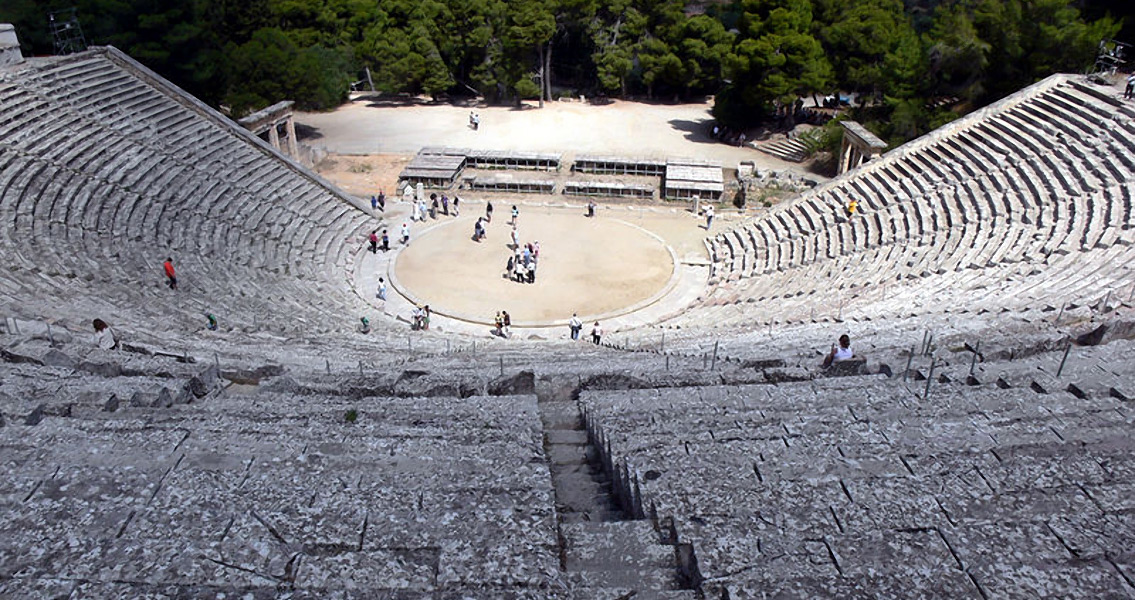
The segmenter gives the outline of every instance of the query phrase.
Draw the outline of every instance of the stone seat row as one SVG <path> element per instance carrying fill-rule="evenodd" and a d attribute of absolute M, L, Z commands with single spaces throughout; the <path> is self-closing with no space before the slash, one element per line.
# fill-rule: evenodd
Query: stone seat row
<path fill-rule="evenodd" d="M 793 270 L 763 280 L 765 286 L 755 289 L 745 288 L 722 295 L 711 295 L 703 307 L 670 320 L 670 324 L 696 330 L 701 323 L 713 323 L 718 326 L 805 322 L 819 318 L 827 320 L 872 320 L 951 312 L 1001 311 L 1099 301 L 1111 291 L 1118 297 L 1129 292 L 1132 284 L 1129 262 L 1135 254 L 1130 245 L 1123 244 L 1090 253 L 1051 254 L 1037 262 L 1007 263 L 979 268 L 940 272 L 933 264 L 896 276 L 892 274 L 896 263 L 891 252 L 882 251 L 846 260 L 858 262 L 857 269 L 877 268 L 878 278 L 858 281 L 851 285 L 844 283 L 843 263 L 835 260 L 825 264 L 828 268 Z M 839 281 L 835 288 L 819 293 L 813 285 L 817 279 Z M 759 315 L 755 321 L 752 314 L 736 306 L 753 303 Z M 920 282 L 918 286 L 903 286 L 909 276 Z M 966 298 L 964 304 L 947 299 Z M 1002 244 L 1008 248 L 1020 250 L 1017 246 Z"/>
<path fill-rule="evenodd" d="M 191 114 L 188 110 L 102 58 L 75 63 L 57 73 L 49 70 L 59 88 L 78 91 L 58 96 L 63 119 L 37 119 L 46 126 L 38 139 L 6 146 L 0 159 L 4 164 L 0 182 L 6 202 L 0 209 L 18 225 L 7 234 L 18 260 L 33 275 L 29 284 L 38 283 L 41 271 L 72 277 L 103 271 L 100 263 L 145 265 L 154 259 L 146 252 L 136 260 L 124 255 L 132 245 L 192 252 L 208 251 L 249 264 L 253 280 L 259 279 L 255 267 L 333 279 L 332 271 L 345 267 L 352 251 L 343 239 L 360 234 L 366 217 L 274 161 L 263 161 L 263 151 Z M 149 116 L 105 120 L 105 112 L 118 101 L 120 88 L 134 88 L 150 104 L 164 107 Z M 190 137 L 192 141 L 156 140 L 152 130 L 165 128 L 167 135 Z M 203 164 L 193 142 L 208 141 L 210 162 Z M 85 248 L 81 258 L 73 258 L 76 240 Z M 48 260 L 28 255 L 28 238 L 36 251 Z M 133 242 L 116 247 L 108 244 L 108 238 Z M 88 94 L 82 90 L 101 90 L 114 97 Z M 68 132 L 75 136 L 79 144 L 66 144 Z M 153 121 L 151 129 L 137 124 L 148 119 Z M 62 239 L 68 244 L 50 247 Z M 65 156 L 59 148 L 70 148 Z"/>
<path fill-rule="evenodd" d="M 911 560 L 931 560 L 926 547 L 931 539 L 942 557 L 913 570 L 923 573 L 984 565 L 987 577 L 1028 567 L 1034 559 L 1066 563 L 1077 556 L 1062 537 L 1085 526 L 1101 530 L 1120 524 L 1110 539 L 1093 538 L 1100 551 L 1126 557 L 1132 528 L 1124 502 L 1111 500 L 1128 487 L 1121 474 L 1135 465 L 1125 454 L 1132 421 L 1115 401 L 1084 402 L 1070 394 L 1039 396 L 1027 390 L 946 391 L 921 402 L 896 385 L 890 393 L 873 384 L 870 393 L 843 378 L 817 389 L 814 383 L 777 386 L 776 398 L 730 388 L 644 391 L 617 394 L 585 393 L 580 400 L 615 462 L 625 462 L 636 477 L 636 492 L 662 516 L 673 517 L 681 538 L 694 544 L 703 576 L 739 591 L 751 582 L 736 573 L 761 572 L 772 587 L 784 586 L 799 571 L 779 568 L 767 557 L 808 556 L 810 546 L 829 568 L 835 579 L 850 579 L 860 586 L 871 583 L 865 572 L 894 581 L 911 576 Z M 1121 576 L 1100 587 L 1100 580 L 1078 577 L 1066 580 L 1060 591 L 1074 594 L 1123 588 Z M 784 426 L 779 434 L 771 426 L 762 434 L 747 422 L 747 414 L 775 426 L 777 408 Z M 941 418 L 932 407 L 965 408 L 960 418 Z M 1048 552 L 1023 552 L 1020 541 L 1044 542 Z M 715 418 L 722 428 L 687 442 L 706 427 L 706 417 Z M 912 532 L 927 532 L 927 540 L 907 545 Z M 1019 553 L 998 552 L 1010 538 Z M 994 540 L 990 527 L 1016 537 Z M 905 557 L 891 560 L 885 549 Z M 828 417 L 815 411 L 836 408 Z M 1115 470 L 1100 467 L 1115 459 Z M 1039 528 L 1043 536 L 1024 534 Z"/>
<path fill-rule="evenodd" d="M 171 409 L 144 419 L 128 412 L 99 420 L 49 418 L 22 437 L 12 436 L 13 426 L 0 431 L 10 477 L 4 481 L 5 534 L 0 545 L 5 579 L 68 575 L 95 581 L 183 582 L 188 571 L 197 585 L 233 583 L 233 574 L 219 564 L 245 564 L 250 574 L 279 574 L 289 560 L 301 566 L 296 588 L 314 587 L 325 570 L 338 573 L 340 584 L 376 590 L 406 585 L 427 591 L 455 588 L 516 589 L 539 584 L 558 569 L 554 506 L 547 467 L 531 458 L 541 453 L 534 399 L 514 397 L 437 401 L 447 420 L 458 406 L 479 405 L 498 417 L 496 423 L 479 422 L 487 437 L 481 443 L 460 442 L 451 429 L 428 426 L 433 407 L 378 419 L 363 409 L 356 427 L 342 422 L 341 410 L 308 409 L 308 398 L 265 396 L 246 410 L 228 411 L 222 401 Z M 293 418 L 293 410 L 305 411 L 312 424 L 283 430 L 271 421 Z M 328 425 L 349 434 L 333 442 L 326 438 Z M 436 452 L 437 462 L 415 460 L 426 452 Z M 46 511 L 59 511 L 59 519 L 39 518 Z M 30 546 L 44 550 L 36 556 L 25 552 Z M 422 446 L 405 436 L 418 434 Z M 406 454 L 388 450 L 402 444 Z"/>
<path fill-rule="evenodd" d="M 856 188 L 861 182 L 867 184 L 854 195 L 870 210 L 879 210 L 891 202 L 885 198 L 919 198 L 924 194 L 940 195 L 940 182 L 971 178 L 990 169 L 976 165 L 970 168 L 968 161 L 978 153 L 995 158 L 1014 156 L 1014 151 L 994 140 L 1013 137 L 1028 150 L 1025 154 L 1036 158 L 1010 161 L 1014 165 L 1039 165 L 1059 183 L 1057 194 L 1075 197 L 1109 184 L 1104 179 L 1124 181 L 1123 171 L 1114 165 L 1104 173 L 1094 166 L 1088 154 L 1072 139 L 1060 161 L 1070 160 L 1078 164 L 1075 168 L 1053 160 L 1050 149 L 1054 141 L 1050 138 L 1028 139 L 1027 134 L 1052 127 L 1034 117 L 1025 117 L 1018 114 L 1038 110 L 1029 103 L 1023 103 L 985 120 L 938 145 L 924 144 L 904 154 L 904 159 L 860 169 L 860 177 L 846 180 L 846 185 Z M 834 220 L 827 217 L 844 202 L 833 202 L 826 208 L 815 203 L 820 197 L 835 193 L 836 188 L 829 187 L 824 193 L 810 196 L 762 222 L 773 226 L 769 233 L 773 239 L 784 240 L 830 228 Z M 975 187 L 983 187 L 980 182 L 990 178 L 993 184 L 988 190 L 1005 189 L 995 178 L 982 176 L 978 186 L 955 184 L 957 190 L 970 198 L 978 219 L 988 214 L 995 217 L 1003 208 L 1012 215 L 1018 211 L 1011 203 L 1027 197 L 1019 179 L 1012 177 L 1005 178 L 1014 183 L 1016 194 L 998 193 L 1000 202 L 993 202 L 989 193 L 976 193 Z M 1038 201 L 1035 205 L 1027 203 L 1021 207 L 1023 220 L 1042 220 L 1048 202 Z M 951 219 L 955 209 L 945 211 L 945 225 L 952 226 L 959 220 L 966 223 L 968 211 L 959 206 L 956 210 L 957 218 Z M 1084 137 L 1088 138 L 1087 125 L 1081 122 L 1067 131 L 1084 131 Z M 921 217 L 919 232 L 924 233 L 932 227 Z M 1117 142 L 1104 137 L 1112 144 L 1099 152 L 1107 156 Z M 955 154 L 950 145 L 957 141 L 964 141 Z M 1053 206 L 1058 212 L 1049 218 L 1059 219 L 1059 201 Z M 898 171 L 880 179 L 892 166 Z M 943 219 L 936 219 L 931 226 L 942 227 Z M 1039 103 L 1048 98 L 1049 94 L 1032 99 Z M 902 190 L 909 183 L 924 186 Z M 1026 176 L 1025 181 L 1045 179 Z M 912 202 L 917 212 L 919 202 Z M 966 150 L 966 145 L 974 147 L 973 151 Z M 994 175 L 999 175 L 998 169 L 992 169 Z M 778 231 L 778 223 L 786 228 Z"/>

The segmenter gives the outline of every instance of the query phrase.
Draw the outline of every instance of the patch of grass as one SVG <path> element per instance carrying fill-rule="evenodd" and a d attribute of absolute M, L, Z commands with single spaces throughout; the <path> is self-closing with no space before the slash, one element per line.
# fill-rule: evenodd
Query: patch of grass
<path fill-rule="evenodd" d="M 354 423 L 357 421 L 358 415 L 357 411 L 354 409 L 350 409 L 345 413 L 344 418 L 347 423 Z"/>
<path fill-rule="evenodd" d="M 371 165 L 367 163 L 357 163 L 352 165 L 348 168 L 348 172 L 360 174 L 365 173 L 369 173 L 374 169 Z"/>

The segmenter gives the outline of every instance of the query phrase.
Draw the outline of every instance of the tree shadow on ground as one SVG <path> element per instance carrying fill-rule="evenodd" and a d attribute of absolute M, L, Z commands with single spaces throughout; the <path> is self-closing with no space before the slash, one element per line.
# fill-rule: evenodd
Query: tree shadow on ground
<path fill-rule="evenodd" d="M 320 139 L 324 137 L 318 128 L 313 127 L 299 122 L 294 122 L 297 140 L 299 141 L 314 140 Z"/>
<path fill-rule="evenodd" d="M 679 119 L 673 119 L 667 122 L 675 129 L 679 131 L 685 132 L 684 137 L 687 141 L 698 143 L 720 143 L 712 137 L 712 119 L 705 119 L 696 121 Z"/>

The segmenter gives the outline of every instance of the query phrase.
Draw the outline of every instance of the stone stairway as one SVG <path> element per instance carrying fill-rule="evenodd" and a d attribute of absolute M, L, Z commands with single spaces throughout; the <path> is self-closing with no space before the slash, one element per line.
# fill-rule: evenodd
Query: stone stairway
<path fill-rule="evenodd" d="M 650 520 L 629 520 L 612 492 L 611 479 L 603 470 L 597 449 L 590 444 L 573 394 L 574 386 L 568 379 L 559 378 L 538 381 L 537 386 L 540 413 L 544 428 L 545 450 L 549 460 L 559 521 L 561 546 L 561 567 L 576 599 L 583 600 L 644 600 L 648 599 L 671 600 L 699 598 L 698 590 L 682 589 L 674 546 L 665 544 Z"/>
<path fill-rule="evenodd" d="M 798 141 L 790 139 L 776 139 L 766 142 L 762 142 L 756 145 L 756 148 L 761 151 L 784 160 L 798 163 L 804 161 L 807 155 L 807 147 L 802 143 Z"/>

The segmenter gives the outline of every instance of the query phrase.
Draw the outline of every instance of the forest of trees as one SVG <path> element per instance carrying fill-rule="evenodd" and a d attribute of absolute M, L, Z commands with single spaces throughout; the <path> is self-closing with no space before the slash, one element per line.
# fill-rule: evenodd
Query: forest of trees
<path fill-rule="evenodd" d="M 46 14 L 75 6 L 88 43 L 114 45 L 214 106 L 227 105 L 236 116 L 283 99 L 294 99 L 302 109 L 328 109 L 345 100 L 348 87 L 369 67 L 375 86 L 382 91 L 433 95 L 482 95 L 490 104 L 551 99 L 562 93 L 641 98 L 666 101 L 715 97 L 714 116 L 728 127 L 746 127 L 764 120 L 798 98 L 850 91 L 861 99 L 856 116 L 892 142 L 907 140 L 1056 71 L 1079 72 L 1092 65 L 1099 41 L 1118 35 L 1123 20 L 1107 12 L 1109 0 L 921 0 L 737 0 L 694 4 L 685 0 L 177 0 L 3 0 L 0 21 L 15 23 L 26 53 L 49 54 L 53 47 Z M 1110 0 L 1120 8 L 1128 0 Z"/>

